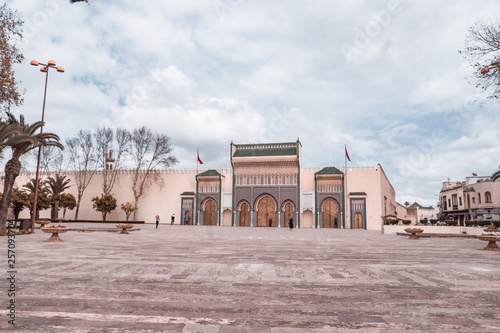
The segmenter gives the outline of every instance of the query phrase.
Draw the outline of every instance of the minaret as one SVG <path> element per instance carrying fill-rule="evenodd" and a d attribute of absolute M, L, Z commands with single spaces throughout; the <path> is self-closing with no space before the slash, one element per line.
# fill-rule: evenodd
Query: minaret
<path fill-rule="evenodd" d="M 113 150 L 111 150 L 109 151 L 109 155 L 106 159 L 106 170 L 113 170 L 115 167 L 115 159 L 113 157 Z"/>

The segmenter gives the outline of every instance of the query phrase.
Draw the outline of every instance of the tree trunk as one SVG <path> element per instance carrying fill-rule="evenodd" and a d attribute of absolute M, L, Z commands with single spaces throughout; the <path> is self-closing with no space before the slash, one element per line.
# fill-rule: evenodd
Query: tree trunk
<path fill-rule="evenodd" d="M 107 213 L 106 212 L 102 212 L 103 220 L 104 223 L 106 221 L 106 217 Z"/>
<path fill-rule="evenodd" d="M 53 203 L 51 215 L 51 219 L 57 219 L 58 217 L 59 206 L 60 200 L 60 196 L 56 194 L 53 199 Z"/>
<path fill-rule="evenodd" d="M 76 204 L 75 218 L 73 219 L 78 220 L 78 215 L 81 201 L 82 197 L 82 195 L 78 194 L 77 205 Z"/>
<path fill-rule="evenodd" d="M 8 161 L 5 167 L 5 178 L 3 195 L 0 201 L 0 231 L 6 230 L 6 223 L 8 211 L 10 203 L 11 196 L 12 190 L 15 180 L 20 173 L 21 167 L 21 163 L 17 158 L 13 157 L 12 159 Z"/>
<path fill-rule="evenodd" d="M 134 205 L 135 208 L 133 214 L 133 221 L 135 222 L 137 221 L 137 217 L 138 203 L 138 198 L 135 198 Z"/>

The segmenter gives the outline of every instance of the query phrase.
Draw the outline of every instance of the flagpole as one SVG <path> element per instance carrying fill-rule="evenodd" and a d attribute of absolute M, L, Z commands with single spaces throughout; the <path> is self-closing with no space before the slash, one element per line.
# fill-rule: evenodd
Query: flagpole
<path fill-rule="evenodd" d="M 345 150 L 344 155 L 345 161 L 344 178 L 345 194 L 344 202 L 346 206 L 346 210 L 344 213 L 345 218 L 344 221 L 343 228 L 345 228 L 345 219 L 347 219 L 348 214 L 347 210 L 348 210 L 350 205 L 347 199 L 348 199 L 347 182 L 347 152 L 346 143 L 345 146 Z"/>
<path fill-rule="evenodd" d="M 197 161 L 196 170 L 196 174 L 198 174 L 198 170 L 199 158 L 199 149 L 197 149 L 197 159 L 196 163 Z"/>

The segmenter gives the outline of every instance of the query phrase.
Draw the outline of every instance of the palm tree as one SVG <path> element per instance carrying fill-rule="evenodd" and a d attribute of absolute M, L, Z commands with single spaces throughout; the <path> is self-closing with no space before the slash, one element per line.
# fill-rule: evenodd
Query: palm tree
<path fill-rule="evenodd" d="M 55 146 L 63 150 L 63 146 L 59 141 L 59 137 L 53 133 L 40 133 L 36 134 L 44 124 L 39 121 L 32 124 L 25 123 L 24 116 L 20 115 L 18 121 L 13 114 L 8 113 L 7 125 L 17 125 L 19 134 L 12 134 L 12 138 L 5 144 L 12 149 L 12 158 L 5 164 L 5 175 L 3 196 L 0 201 L 0 230 L 5 230 L 7 214 L 12 190 L 15 180 L 19 174 L 21 169 L 21 165 L 19 158 L 33 149 L 43 146 Z"/>
<path fill-rule="evenodd" d="M 61 195 L 66 189 L 70 188 L 70 179 L 66 179 L 65 175 L 61 176 L 58 174 L 56 174 L 55 178 L 49 177 L 47 184 L 49 185 L 50 190 L 52 194 L 52 204 L 51 219 L 58 219 L 59 204 L 61 199 Z"/>

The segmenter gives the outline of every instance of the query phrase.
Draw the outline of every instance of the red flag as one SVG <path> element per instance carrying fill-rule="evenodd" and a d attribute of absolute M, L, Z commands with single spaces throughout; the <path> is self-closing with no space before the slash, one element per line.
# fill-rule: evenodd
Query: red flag
<path fill-rule="evenodd" d="M 197 153 L 197 160 L 200 164 L 204 164 L 203 163 L 200 158 L 199 155 L 199 150 Z"/>
<path fill-rule="evenodd" d="M 477 174 L 476 173 L 472 173 L 473 176 L 477 177 Z"/>
<path fill-rule="evenodd" d="M 345 147 L 345 154 L 346 158 L 350 161 L 348 162 L 351 162 L 351 160 L 348 153 L 346 146 Z"/>

